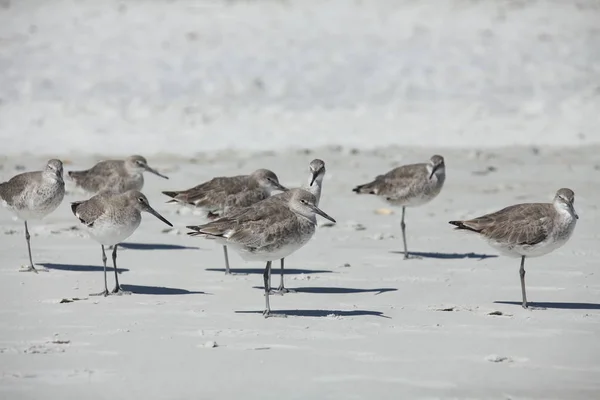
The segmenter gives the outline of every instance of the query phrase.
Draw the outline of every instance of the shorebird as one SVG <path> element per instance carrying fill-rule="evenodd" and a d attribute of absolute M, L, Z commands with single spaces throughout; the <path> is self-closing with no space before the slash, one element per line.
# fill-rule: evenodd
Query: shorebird
<path fill-rule="evenodd" d="M 123 193 L 129 190 L 142 190 L 144 183 L 143 172 L 147 171 L 168 180 L 168 177 L 149 167 L 145 158 L 139 155 L 134 155 L 122 160 L 107 160 L 99 162 L 90 169 L 82 171 L 69 171 L 68 176 L 74 181 L 76 186 L 82 189 L 86 192 L 95 194 L 100 192 L 109 190 L 118 193 Z"/>
<path fill-rule="evenodd" d="M 0 199 L 3 205 L 24 221 L 25 229 L 25 236 L 27 243 L 29 259 L 29 266 L 21 271 L 30 271 L 37 272 L 32 259 L 30 240 L 30 235 L 28 229 L 28 221 L 42 219 L 56 209 L 61 203 L 64 197 L 65 191 L 63 176 L 63 165 L 61 161 L 56 159 L 52 159 L 47 162 L 44 171 L 27 172 L 15 176 L 8 181 L 0 184 Z"/>
<path fill-rule="evenodd" d="M 430 158 L 429 163 L 424 163 L 407 165 L 396 168 L 383 175 L 377 176 L 374 181 L 356 187 L 352 190 L 359 194 L 367 193 L 376 195 L 382 197 L 392 206 L 402 206 L 402 211 L 401 225 L 404 248 L 404 260 L 409 258 L 406 240 L 405 208 L 421 206 L 433 200 L 440 192 L 443 186 L 445 179 L 445 165 L 444 158 L 439 155 L 435 155 Z"/>
<path fill-rule="evenodd" d="M 529 203 L 513 205 L 496 212 L 473 219 L 461 221 L 450 221 L 449 223 L 456 226 L 455 230 L 464 230 L 477 233 L 482 237 L 493 247 L 505 255 L 512 257 L 521 257 L 520 270 L 519 269 L 522 295 L 522 307 L 528 309 L 525 285 L 525 272 L 524 265 L 526 257 L 538 257 L 549 253 L 564 245 L 570 238 L 575 228 L 578 217 L 574 208 L 574 192 L 566 187 L 557 191 L 552 203 Z"/>
<path fill-rule="evenodd" d="M 307 186 L 302 188 L 315 196 L 315 206 L 319 206 L 322 188 L 322 183 L 326 172 L 324 160 L 314 159 L 309 164 L 309 173 L 310 173 Z M 276 292 L 280 294 L 289 293 L 295 293 L 295 291 L 284 287 L 284 257 L 280 261 L 280 284 Z M 271 197 L 275 200 L 279 200 L 284 203 L 288 203 L 293 194 L 292 190 L 275 195 L 276 196 Z"/>
<path fill-rule="evenodd" d="M 220 243 L 230 246 L 239 253 L 241 257 L 247 261 L 265 261 L 266 265 L 263 277 L 266 301 L 263 315 L 267 317 L 271 316 L 269 297 L 270 292 L 269 284 L 272 260 L 285 258 L 306 244 L 312 237 L 315 231 L 317 214 L 335 223 L 336 221 L 316 206 L 316 199 L 314 195 L 302 189 L 290 189 L 291 195 L 286 204 L 277 199 L 269 198 L 244 209 L 203 225 L 187 227 L 193 231 L 187 234 L 191 236 L 200 236 L 217 239 Z"/>
<path fill-rule="evenodd" d="M 101 244 L 105 288 L 103 292 L 89 295 L 100 295 L 107 296 L 111 294 L 130 294 L 121 288 L 118 280 L 116 260 L 118 244 L 133 234 L 140 224 L 142 211 L 150 213 L 169 226 L 174 226 L 150 206 L 146 196 L 138 191 L 129 191 L 120 194 L 112 192 L 102 192 L 85 201 L 71 202 L 71 208 L 73 213 L 85 227 L 92 239 Z M 106 263 L 107 259 L 104 246 L 113 246 L 112 257 L 116 285 L 112 292 L 108 291 L 106 271 Z"/>
<path fill-rule="evenodd" d="M 275 191 L 288 191 L 285 187 L 281 185 L 275 173 L 266 169 L 259 169 L 250 174 L 230 177 L 217 177 L 187 190 L 179 191 L 163 191 L 162 193 L 172 198 L 166 203 L 176 203 L 193 206 L 201 209 L 207 213 L 207 218 L 212 219 L 223 216 L 232 210 L 242 209 L 267 198 Z M 226 268 L 225 274 L 230 274 L 227 246 L 223 245 Z"/>

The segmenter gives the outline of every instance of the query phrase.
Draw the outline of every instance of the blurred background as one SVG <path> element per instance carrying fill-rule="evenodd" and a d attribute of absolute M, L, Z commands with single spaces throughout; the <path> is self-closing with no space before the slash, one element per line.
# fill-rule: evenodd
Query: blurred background
<path fill-rule="evenodd" d="M 138 153 L 145 155 L 172 154 L 185 156 L 222 149 L 264 150 L 331 145 L 364 148 L 387 146 L 480 147 L 523 145 L 579 146 L 600 142 L 600 1 L 440 1 L 362 0 L 214 1 L 139 0 L 135 1 L 81 0 L 0 0 L 0 151 L 5 155 L 25 153 L 65 155 L 72 153 L 115 155 Z"/>

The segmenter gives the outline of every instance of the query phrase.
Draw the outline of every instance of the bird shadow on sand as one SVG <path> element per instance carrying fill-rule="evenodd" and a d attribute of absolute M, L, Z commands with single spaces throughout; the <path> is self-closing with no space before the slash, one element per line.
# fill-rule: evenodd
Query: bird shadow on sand
<path fill-rule="evenodd" d="M 150 295 L 178 295 L 199 294 L 203 294 L 210 295 L 212 294 L 200 291 L 190 291 L 185 289 L 154 286 L 128 285 L 124 284 L 120 286 L 126 291 L 129 291 L 135 294 Z"/>
<path fill-rule="evenodd" d="M 198 250 L 198 247 L 194 247 L 178 245 L 169 244 L 153 243 L 142 243 L 126 242 L 119 244 L 119 248 L 135 250 L 194 250 Z"/>
<path fill-rule="evenodd" d="M 399 290 L 396 288 L 378 288 L 368 289 L 354 288 L 332 287 L 302 287 L 298 288 L 288 288 L 298 293 L 325 294 L 344 294 L 367 293 L 372 293 L 378 295 L 384 293 Z M 264 286 L 255 286 L 252 288 L 264 290 Z"/>
<path fill-rule="evenodd" d="M 528 306 L 535 307 L 550 309 L 559 309 L 582 310 L 600 310 L 600 304 L 594 303 L 576 303 L 554 302 L 528 302 Z M 519 301 L 495 301 L 494 304 L 502 304 L 520 306 L 523 304 Z"/>
<path fill-rule="evenodd" d="M 386 316 L 381 312 L 366 310 L 353 310 L 349 311 L 345 310 L 300 310 L 277 310 L 271 311 L 271 314 L 299 317 L 346 317 L 369 316 L 373 316 L 391 319 L 391 317 Z M 235 311 L 235 313 L 244 314 L 263 314 L 263 311 Z"/>
<path fill-rule="evenodd" d="M 309 274 L 324 273 L 331 273 L 334 271 L 328 270 L 315 270 L 287 268 L 285 270 L 285 275 Z M 258 274 L 263 275 L 265 268 L 243 268 L 233 269 L 233 268 L 229 270 L 233 274 L 238 274 L 242 275 L 249 274 Z M 206 271 L 214 272 L 218 272 L 225 273 L 225 268 L 207 268 Z"/>
<path fill-rule="evenodd" d="M 82 265 L 68 264 L 45 263 L 43 264 L 39 264 L 46 268 L 52 270 L 57 270 L 77 272 L 101 272 L 104 270 L 103 266 Z M 120 274 L 130 270 L 126 268 L 119 268 L 118 266 L 117 271 Z M 112 266 L 107 265 L 107 271 L 112 273 L 113 269 Z"/>
<path fill-rule="evenodd" d="M 414 252 L 410 251 L 409 254 L 409 259 L 411 256 L 415 256 L 419 258 L 448 259 L 476 259 L 481 260 L 489 258 L 495 258 L 499 255 L 487 254 L 481 254 L 472 252 L 470 253 L 450 253 L 428 252 Z M 390 251 L 390 253 L 404 255 L 404 251 Z"/>

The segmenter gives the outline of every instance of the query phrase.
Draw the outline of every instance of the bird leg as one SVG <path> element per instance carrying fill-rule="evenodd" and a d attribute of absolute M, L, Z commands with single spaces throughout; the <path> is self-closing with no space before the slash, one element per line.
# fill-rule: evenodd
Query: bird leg
<path fill-rule="evenodd" d="M 20 271 L 23 272 L 33 272 L 38 273 L 38 271 L 34 266 L 34 264 L 32 260 L 32 256 L 30 244 L 30 234 L 29 234 L 27 221 L 24 221 L 25 229 L 25 235 L 27 243 L 29 259 L 30 264 L 26 267 L 21 268 Z M 42 271 L 47 271 L 46 269 L 42 269 Z"/>
<path fill-rule="evenodd" d="M 112 256 L 114 273 L 115 275 L 115 280 L 116 284 L 114 288 L 111 292 L 111 294 L 126 295 L 132 294 L 130 293 L 132 292 L 123 290 L 119 284 L 118 280 L 117 263 L 116 265 L 117 252 L 118 244 L 115 244 L 113 248 Z"/>
<path fill-rule="evenodd" d="M 404 249 L 404 259 L 420 259 L 421 257 L 414 255 L 410 256 L 408 250 L 407 251 L 406 230 L 406 225 L 404 221 L 405 219 L 405 208 L 407 208 L 403 206 L 402 209 L 402 213 L 401 224 L 402 234 Z"/>
<path fill-rule="evenodd" d="M 230 275 L 231 274 L 230 269 L 228 255 L 227 246 L 223 245 L 224 256 L 225 260 L 225 264 L 226 268 L 225 273 L 226 275 Z"/>
<path fill-rule="evenodd" d="M 277 290 L 270 290 L 270 293 L 274 294 L 278 294 L 282 295 L 286 293 L 294 293 L 297 291 L 290 289 L 288 289 L 284 287 L 284 258 L 280 259 L 281 265 L 280 273 L 281 275 L 280 284 Z M 269 284 L 270 286 L 270 281 Z"/>
<path fill-rule="evenodd" d="M 520 271 L 519 269 L 522 294 L 522 307 L 526 309 L 528 308 L 527 301 L 525 285 L 525 275 L 526 273 L 524 268 L 525 256 L 522 256 L 521 258 Z"/>
<path fill-rule="evenodd" d="M 404 221 L 405 217 L 405 207 L 402 207 L 402 212 L 401 225 L 402 233 L 404 248 L 404 259 L 408 259 L 409 258 L 408 255 L 406 238 L 405 231 L 406 225 Z"/>
<path fill-rule="evenodd" d="M 105 252 L 105 250 L 104 245 L 101 245 L 102 251 L 102 258 L 104 269 L 104 276 L 105 290 L 102 292 L 90 294 L 90 296 L 105 296 L 105 297 L 109 295 L 109 292 L 107 286 L 107 276 L 106 272 L 107 266 L 106 267 L 107 258 Z"/>
<path fill-rule="evenodd" d="M 269 298 L 270 292 L 270 283 L 271 267 L 272 261 L 268 261 L 263 275 L 263 279 L 265 292 L 265 309 L 262 315 L 266 318 L 271 317 L 285 317 L 285 314 L 272 314 L 270 308 Z"/>
<path fill-rule="evenodd" d="M 271 261 L 267 261 L 267 262 L 264 273 L 263 274 L 263 278 L 265 293 L 265 309 L 262 315 L 266 318 L 270 316 L 269 290 L 270 271 L 271 267 Z"/>

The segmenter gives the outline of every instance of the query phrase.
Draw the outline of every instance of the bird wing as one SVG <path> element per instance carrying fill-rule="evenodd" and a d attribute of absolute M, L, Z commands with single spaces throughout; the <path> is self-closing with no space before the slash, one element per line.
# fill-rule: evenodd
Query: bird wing
<path fill-rule="evenodd" d="M 108 160 L 104 161 L 101 161 L 88 170 L 78 171 L 69 171 L 69 175 L 77 185 L 88 191 L 97 192 L 106 187 L 108 183 L 113 182 L 125 174 L 122 164 L 125 163 L 121 160 Z"/>
<path fill-rule="evenodd" d="M 28 172 L 17 175 L 13 177 L 8 181 L 0 184 L 0 198 L 4 200 L 8 205 L 12 206 L 26 189 L 30 185 L 36 182 L 40 182 L 42 177 L 41 172 L 37 171 L 33 172 Z"/>
<path fill-rule="evenodd" d="M 92 197 L 89 200 L 72 202 L 71 205 L 71 209 L 73 213 L 80 221 L 80 222 L 89 227 L 93 226 L 94 222 L 104 213 L 105 207 L 105 198 L 109 195 L 105 193 L 101 193 Z"/>
<path fill-rule="evenodd" d="M 490 239 L 500 241 L 506 241 L 517 244 L 524 245 L 532 245 L 540 243 L 547 238 L 552 228 L 552 204 L 531 203 L 509 206 L 499 211 L 466 221 L 462 221 L 463 225 L 470 229 L 481 233 Z"/>
<path fill-rule="evenodd" d="M 193 205 L 204 208 L 221 208 L 225 198 L 229 195 L 237 193 L 247 188 L 248 176 L 245 175 L 230 177 L 217 177 L 187 190 L 179 192 L 173 199 L 179 202 Z"/>
<path fill-rule="evenodd" d="M 270 196 L 264 191 L 260 190 L 245 190 L 238 193 L 230 195 L 225 198 L 224 205 L 223 209 L 225 214 L 228 214 L 247 207 L 266 199 Z"/>
<path fill-rule="evenodd" d="M 398 167 L 382 175 L 377 176 L 372 182 L 358 186 L 353 190 L 358 193 L 368 193 L 387 197 L 391 199 L 398 199 L 403 197 L 409 192 L 411 187 L 420 175 L 426 175 L 426 164 L 411 164 Z"/>
<path fill-rule="evenodd" d="M 188 233 L 193 236 L 205 234 L 210 236 L 226 238 L 228 242 L 232 242 L 245 247 L 252 247 L 256 248 L 265 246 L 271 244 L 277 240 L 277 231 L 286 225 L 286 218 L 292 218 L 297 219 L 295 215 L 287 206 L 276 201 L 270 201 L 268 199 L 249 207 L 245 208 L 224 217 L 200 226 L 188 226 L 188 228 L 196 231 Z M 264 233 L 268 230 L 268 234 Z"/>

